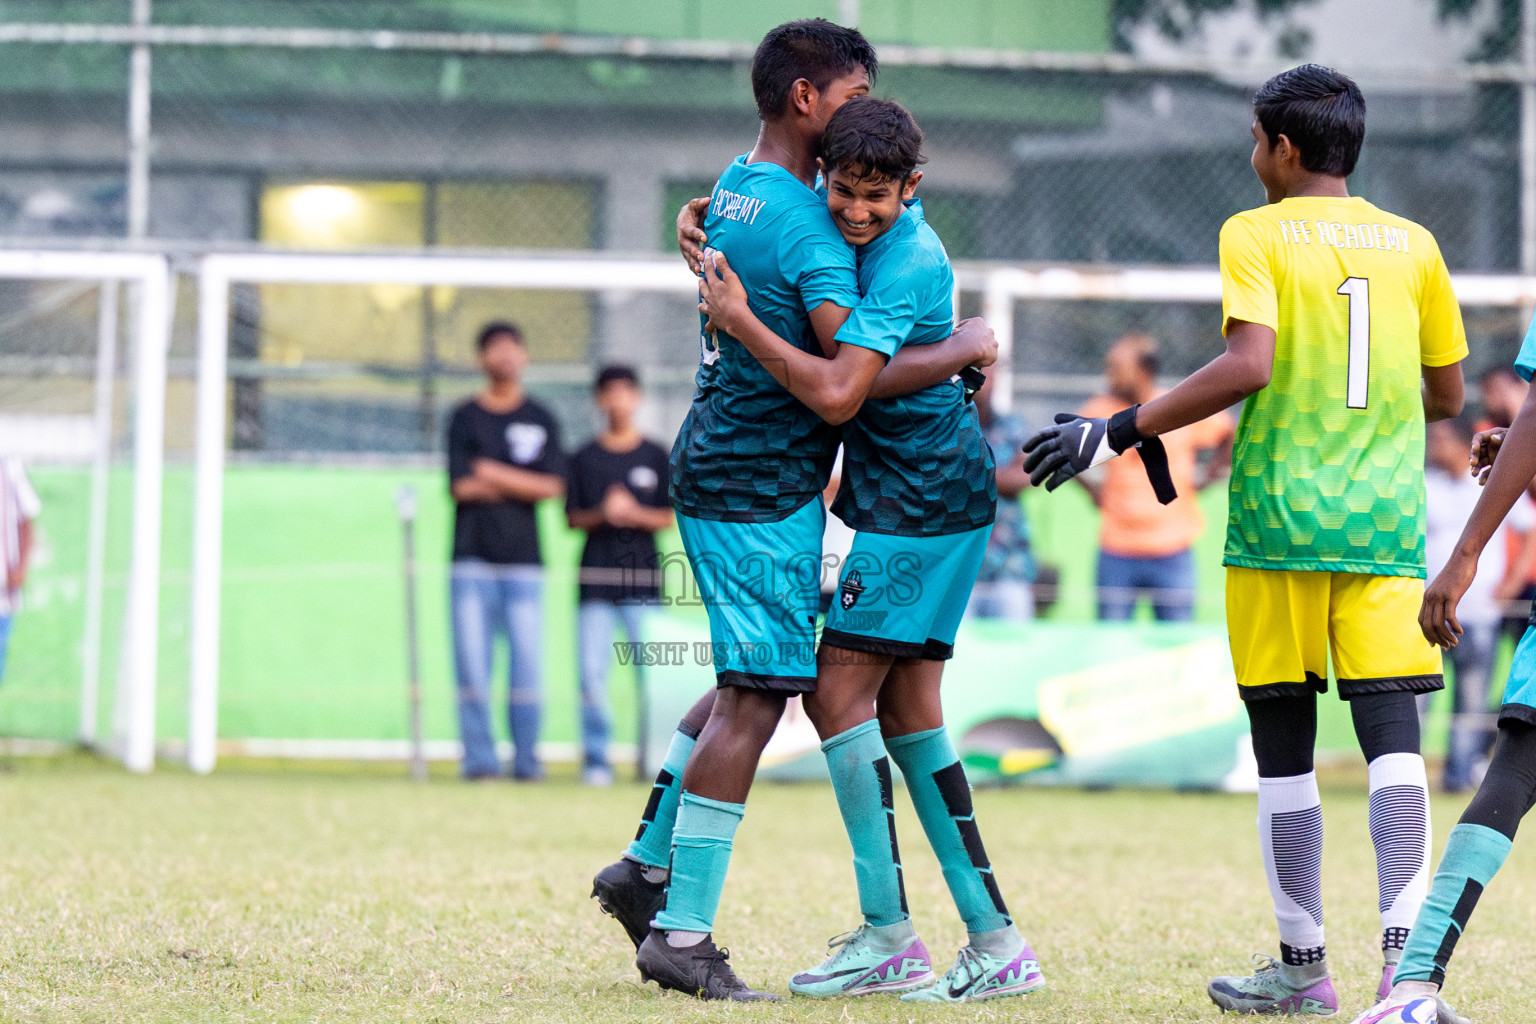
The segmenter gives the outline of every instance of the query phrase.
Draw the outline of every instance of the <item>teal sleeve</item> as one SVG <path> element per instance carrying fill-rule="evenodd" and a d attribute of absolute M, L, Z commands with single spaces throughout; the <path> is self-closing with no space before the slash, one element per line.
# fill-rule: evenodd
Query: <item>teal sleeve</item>
<path fill-rule="evenodd" d="M 804 311 L 809 312 L 827 301 L 851 309 L 859 303 L 859 294 L 854 249 L 841 237 L 824 206 L 808 203 L 799 210 L 783 232 L 780 253 L 781 270 L 785 279 L 797 283 Z"/>
<path fill-rule="evenodd" d="M 1514 365 L 1516 372 L 1527 382 L 1531 381 L 1536 371 L 1536 320 L 1533 321 L 1526 333 Z"/>
<path fill-rule="evenodd" d="M 893 357 L 915 330 L 918 315 L 917 296 L 912 288 L 894 287 L 872 289 L 870 294 L 860 301 L 836 335 L 836 340 L 841 344 L 850 344 L 879 352 L 889 358 Z"/>

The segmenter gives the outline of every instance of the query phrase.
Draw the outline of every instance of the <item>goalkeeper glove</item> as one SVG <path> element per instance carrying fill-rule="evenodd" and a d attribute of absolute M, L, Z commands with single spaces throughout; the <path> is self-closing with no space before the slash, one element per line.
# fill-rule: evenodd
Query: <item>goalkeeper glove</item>
<path fill-rule="evenodd" d="M 986 377 L 982 371 L 974 366 L 968 366 L 959 371 L 958 376 L 963 388 L 965 401 L 970 402 L 985 383 Z"/>
<path fill-rule="evenodd" d="M 1022 446 L 1026 456 L 1024 467 L 1036 487 L 1044 483 L 1049 492 L 1083 472 L 1121 454 L 1131 447 L 1139 447 L 1149 479 L 1159 501 L 1168 505 L 1177 495 L 1168 468 L 1166 451 L 1160 438 L 1143 436 L 1134 425 L 1138 406 L 1133 406 L 1107 418 L 1087 418 L 1065 413 L 1056 415 L 1055 424 L 1036 433 Z"/>

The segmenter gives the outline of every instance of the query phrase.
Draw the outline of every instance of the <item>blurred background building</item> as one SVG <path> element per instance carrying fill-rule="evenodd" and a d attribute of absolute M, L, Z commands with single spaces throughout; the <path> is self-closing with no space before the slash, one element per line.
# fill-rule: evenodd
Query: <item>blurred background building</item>
<path fill-rule="evenodd" d="M 1353 188 L 1433 230 L 1454 270 L 1519 269 L 1518 85 L 1468 60 L 1507 57 L 1502 5 L 1410 0 L 1203 4 L 1135 0 L 856 0 L 718 5 L 689 0 L 637 4 L 596 0 L 215 3 L 210 0 L 9 0 L 0 45 L 0 95 L 7 141 L 0 155 L 0 238 L 46 240 L 123 237 L 129 230 L 131 40 L 150 38 L 147 237 L 187 253 L 212 245 L 304 249 L 592 250 L 667 258 L 677 205 L 708 190 L 722 165 L 749 146 L 757 128 L 746 70 L 754 43 L 771 24 L 812 13 L 859 22 L 886 61 L 876 90 L 910 105 L 930 138 L 925 206 L 955 260 L 1108 264 L 1214 265 L 1219 224 L 1263 198 L 1247 165 L 1251 88 L 1270 71 L 1301 56 L 1333 62 L 1362 78 L 1371 108 L 1369 143 Z M 684 412 L 696 350 L 686 302 L 608 293 L 503 293 L 445 288 L 269 285 L 236 296 L 234 449 L 271 455 L 332 452 L 423 453 L 440 449 L 443 411 L 471 384 L 471 336 L 493 314 L 523 322 L 538 362 L 537 379 L 577 434 L 587 430 L 586 366 L 618 354 L 646 366 L 657 396 L 650 429 L 669 433 Z M 1018 317 L 1015 386 L 1028 407 L 1087 395 L 1106 342 L 1133 327 L 1163 337 L 1170 374 L 1198 366 L 1216 342 L 1214 312 L 1204 306 L 1032 302 Z M 1473 315 L 1478 354 L 1503 360 L 1520 329 L 1507 312 Z M 20 354 L 70 321 L 53 314 L 49 332 L 0 324 L 0 349 Z M 170 445 L 187 439 L 173 383 Z M 191 314 L 185 301 L 177 346 L 185 355 Z M 86 303 L 75 330 L 90 336 Z M 1448 20 L 1440 7 L 1472 10 Z M 137 16 L 146 36 L 126 35 Z"/>

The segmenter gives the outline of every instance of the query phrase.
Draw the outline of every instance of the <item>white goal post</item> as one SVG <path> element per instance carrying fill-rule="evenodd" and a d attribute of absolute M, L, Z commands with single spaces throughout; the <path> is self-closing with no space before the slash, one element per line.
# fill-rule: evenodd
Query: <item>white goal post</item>
<path fill-rule="evenodd" d="M 1155 268 L 1093 269 L 1058 267 L 1029 268 L 1002 267 L 986 269 L 965 269 L 957 272 L 957 289 L 982 293 L 982 315 L 994 331 L 1000 348 L 994 402 L 1000 410 L 1008 410 L 1014 393 L 1012 359 L 1015 305 L 1021 300 L 1108 301 L 1150 303 L 1221 303 L 1220 271 L 1209 268 L 1165 269 Z M 1464 274 L 1452 274 L 1453 288 L 1460 306 L 1518 308 L 1536 308 L 1536 276 Z"/>
<path fill-rule="evenodd" d="M 111 455 L 112 385 L 115 373 L 118 283 L 134 285 L 133 462 L 132 530 L 124 632 L 126 646 L 117 692 L 117 724 L 110 748 L 130 770 L 144 772 L 153 769 L 157 692 L 165 403 L 171 308 L 171 275 L 167 258 L 150 253 L 25 250 L 0 250 L 0 278 L 31 280 L 85 280 L 103 283 L 99 323 L 91 499 L 85 590 L 86 614 L 82 660 L 80 740 L 96 745 L 106 522 L 106 477 Z"/>
<path fill-rule="evenodd" d="M 211 772 L 217 760 L 224 473 L 228 426 L 228 356 L 232 285 L 237 283 L 398 284 L 516 289 L 570 290 L 574 281 L 598 281 L 602 289 L 685 295 L 696 293 L 696 280 L 679 261 L 611 258 L 247 253 L 214 253 L 203 256 L 199 276 L 195 469 L 187 755 L 188 766 L 197 773 Z M 957 267 L 955 292 L 980 295 L 983 315 L 996 333 L 999 346 L 994 403 L 1006 410 L 1014 394 L 1012 361 L 1015 305 L 1032 300 L 1162 303 L 1220 303 L 1220 275 L 1213 269 L 1018 267 L 974 264 Z M 1452 280 L 1462 305 L 1516 307 L 1536 305 L 1536 278 L 1507 275 L 1455 275 Z"/>
<path fill-rule="evenodd" d="M 696 279 L 680 261 L 446 256 L 260 254 L 210 254 L 203 259 L 199 279 L 198 355 L 195 442 L 194 532 L 192 570 L 187 764 L 194 772 L 207 773 L 214 767 L 217 755 L 223 484 L 226 439 L 230 289 L 233 283 L 375 284 L 380 283 L 509 289 L 570 289 L 574 280 L 598 280 L 605 289 L 688 295 L 697 293 Z"/>

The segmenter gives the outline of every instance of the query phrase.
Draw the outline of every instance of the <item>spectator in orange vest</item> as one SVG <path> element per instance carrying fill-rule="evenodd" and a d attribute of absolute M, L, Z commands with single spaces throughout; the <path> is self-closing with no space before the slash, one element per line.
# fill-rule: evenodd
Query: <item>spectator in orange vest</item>
<path fill-rule="evenodd" d="M 1158 621 L 1187 621 L 1193 616 L 1196 578 L 1192 547 L 1205 525 L 1195 495 L 1227 474 L 1230 467 L 1234 429 L 1231 416 L 1225 412 L 1164 435 L 1170 472 L 1180 497 L 1166 507 L 1158 502 L 1136 450 L 1105 464 L 1098 473 L 1078 477 L 1101 512 L 1100 548 L 1097 572 L 1099 618 L 1106 621 L 1130 620 L 1141 596 L 1148 595 Z M 1105 375 L 1109 393 L 1093 398 L 1077 412 L 1084 417 L 1106 417 L 1132 405 L 1147 403 L 1160 394 L 1155 381 L 1160 364 L 1156 340 L 1141 333 L 1121 337 L 1105 355 Z"/>

